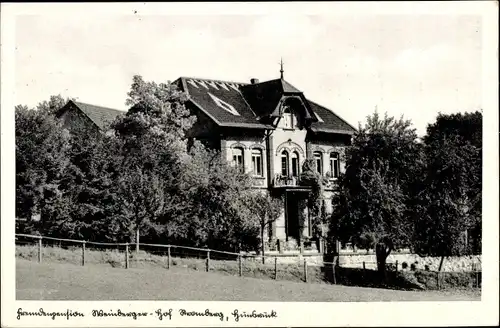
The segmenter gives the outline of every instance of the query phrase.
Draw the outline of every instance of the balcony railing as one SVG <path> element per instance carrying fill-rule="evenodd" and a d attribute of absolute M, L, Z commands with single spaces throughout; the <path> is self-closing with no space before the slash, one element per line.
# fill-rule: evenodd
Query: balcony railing
<path fill-rule="evenodd" d="M 285 176 L 280 174 L 276 174 L 273 183 L 275 187 L 290 186 L 298 186 L 299 184 L 299 177 L 293 176 Z"/>
<path fill-rule="evenodd" d="M 280 174 L 276 174 L 272 184 L 276 187 L 297 186 L 301 185 L 300 184 L 300 178 L 297 176 L 285 176 Z M 337 187 L 338 185 L 338 179 L 333 177 L 329 174 L 327 173 L 324 177 L 324 187 L 328 189 L 333 189 Z"/>

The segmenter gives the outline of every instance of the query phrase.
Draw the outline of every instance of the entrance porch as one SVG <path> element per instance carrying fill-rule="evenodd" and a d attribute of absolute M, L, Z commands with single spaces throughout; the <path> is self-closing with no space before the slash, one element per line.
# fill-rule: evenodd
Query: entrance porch
<path fill-rule="evenodd" d="M 313 234 L 312 219 L 309 214 L 307 206 L 307 199 L 310 191 L 309 187 L 287 186 L 286 187 L 276 188 L 272 191 L 272 195 L 276 197 L 281 197 L 284 201 L 284 210 L 281 216 L 271 226 L 269 240 L 267 247 L 269 251 L 276 251 L 281 253 L 286 252 L 311 253 L 318 253 L 322 247 L 312 240 Z"/>

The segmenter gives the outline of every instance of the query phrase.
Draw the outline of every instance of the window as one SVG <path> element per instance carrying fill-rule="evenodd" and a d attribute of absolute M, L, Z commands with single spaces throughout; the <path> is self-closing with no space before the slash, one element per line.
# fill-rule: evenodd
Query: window
<path fill-rule="evenodd" d="M 283 127 L 291 129 L 293 126 L 293 116 L 289 107 L 285 107 L 283 114 L 283 119 L 284 123 Z"/>
<path fill-rule="evenodd" d="M 331 153 L 330 156 L 330 176 L 333 178 L 338 178 L 339 174 L 339 157 L 338 153 Z"/>
<path fill-rule="evenodd" d="M 261 176 L 263 175 L 262 162 L 262 153 L 260 149 L 253 149 L 252 152 L 252 161 L 253 175 L 257 176 Z"/>
<path fill-rule="evenodd" d="M 283 151 L 281 157 L 281 171 L 283 176 L 288 176 L 288 170 L 289 162 L 288 164 L 289 159 L 288 157 L 288 153 L 287 151 Z"/>
<path fill-rule="evenodd" d="M 243 149 L 241 148 L 234 148 L 232 149 L 233 159 L 233 164 L 234 166 L 243 170 L 244 165 L 243 158 Z"/>
<path fill-rule="evenodd" d="M 292 155 L 292 162 L 291 160 L 292 168 L 292 176 L 297 177 L 299 174 L 299 156 L 297 152 L 293 152 Z"/>
<path fill-rule="evenodd" d="M 316 169 L 319 174 L 322 174 L 323 170 L 322 159 L 322 153 L 320 152 L 314 152 L 314 157 Z"/>

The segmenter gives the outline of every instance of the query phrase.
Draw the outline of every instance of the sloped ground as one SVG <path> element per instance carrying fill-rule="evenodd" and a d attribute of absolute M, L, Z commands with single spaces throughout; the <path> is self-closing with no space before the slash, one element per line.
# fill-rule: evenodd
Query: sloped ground
<path fill-rule="evenodd" d="M 310 284 L 286 281 L 276 281 L 251 278 L 229 276 L 217 273 L 209 273 L 174 267 L 169 270 L 157 267 L 122 269 L 99 264 L 89 264 L 83 267 L 77 265 L 46 262 L 41 264 L 31 261 L 17 258 L 16 263 L 16 299 L 21 300 L 175 300 L 226 301 L 321 301 L 325 302 L 388 301 L 480 301 L 479 291 L 405 291 L 320 284 Z"/>

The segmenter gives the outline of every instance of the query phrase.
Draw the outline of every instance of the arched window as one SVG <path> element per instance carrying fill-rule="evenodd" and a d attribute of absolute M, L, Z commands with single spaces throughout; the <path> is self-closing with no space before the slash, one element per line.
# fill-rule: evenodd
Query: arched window
<path fill-rule="evenodd" d="M 318 151 L 314 152 L 314 157 L 316 169 L 319 174 L 322 174 L 323 170 L 323 160 L 322 153 Z"/>
<path fill-rule="evenodd" d="M 292 171 L 292 176 L 297 177 L 299 174 L 299 155 L 296 151 L 292 153 L 291 165 Z"/>
<path fill-rule="evenodd" d="M 287 151 L 285 149 L 281 154 L 281 174 L 284 176 L 288 176 L 289 160 L 289 156 Z"/>
<path fill-rule="evenodd" d="M 283 122 L 284 120 L 283 127 L 285 128 L 289 128 L 289 129 L 293 128 L 293 115 L 289 107 L 287 106 L 286 106 L 283 112 Z"/>
<path fill-rule="evenodd" d="M 263 170 L 262 151 L 259 149 L 252 149 L 252 163 L 253 175 L 258 176 L 262 176 L 263 174 Z"/>
<path fill-rule="evenodd" d="M 339 157 L 338 153 L 331 153 L 330 156 L 330 168 L 329 166 L 330 177 L 334 178 L 338 178 L 340 169 L 339 168 Z"/>
<path fill-rule="evenodd" d="M 244 166 L 243 149 L 238 147 L 236 148 L 232 148 L 233 164 L 233 165 L 241 170 L 243 170 Z"/>

